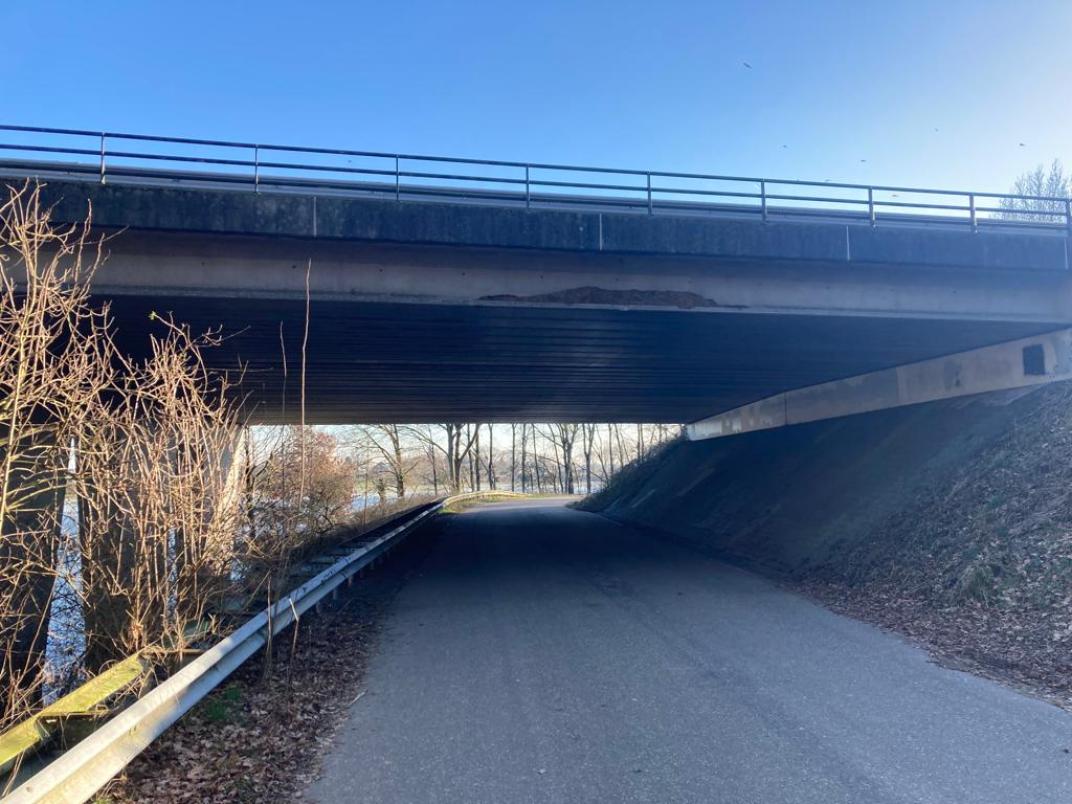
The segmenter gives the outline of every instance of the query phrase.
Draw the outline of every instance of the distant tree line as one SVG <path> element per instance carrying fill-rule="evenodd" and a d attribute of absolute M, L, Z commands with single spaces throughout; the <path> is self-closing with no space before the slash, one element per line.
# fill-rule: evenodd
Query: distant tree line
<path fill-rule="evenodd" d="M 1048 168 L 1041 164 L 1034 169 L 1018 176 L 1010 190 L 1010 195 L 1023 197 L 1016 198 L 1012 197 L 1002 198 L 1000 204 L 1002 211 L 999 215 L 999 219 L 1038 222 L 1063 222 L 1067 207 L 1063 200 L 1039 200 L 1041 199 L 1069 199 L 1072 195 L 1072 174 L 1066 172 L 1060 160 L 1055 159 Z"/>
<path fill-rule="evenodd" d="M 402 498 L 414 491 L 436 495 L 493 489 L 532 493 L 590 493 L 603 485 L 618 469 L 642 456 L 656 445 L 681 433 L 679 425 L 657 424 L 579 423 L 472 423 L 382 424 L 332 428 L 339 453 L 346 455 L 354 467 L 357 495 L 366 499 Z"/>

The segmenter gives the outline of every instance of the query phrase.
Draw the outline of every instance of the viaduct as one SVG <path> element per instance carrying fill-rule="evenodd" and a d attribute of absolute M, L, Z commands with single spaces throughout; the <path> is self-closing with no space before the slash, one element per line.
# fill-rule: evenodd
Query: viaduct
<path fill-rule="evenodd" d="M 297 371 L 305 343 L 307 421 L 323 423 L 451 421 L 636 421 L 688 423 L 690 437 L 698 438 L 1067 378 L 1072 317 L 1071 220 L 1066 206 L 1044 215 L 1000 216 L 1003 199 L 983 194 L 701 176 L 305 149 L 302 164 L 265 158 L 284 147 L 101 134 L 99 164 L 93 149 L 19 144 L 0 165 L 5 182 L 40 179 L 56 220 L 81 221 L 91 207 L 94 226 L 116 233 L 94 288 L 110 301 L 121 343 L 134 355 L 145 348 L 151 312 L 169 313 L 198 330 L 219 327 L 225 341 L 207 355 L 213 367 L 236 372 L 254 422 L 292 421 L 299 411 Z M 226 147 L 252 152 L 231 160 L 192 155 Z M 91 132 L 16 130 L 21 136 L 88 137 Z"/>

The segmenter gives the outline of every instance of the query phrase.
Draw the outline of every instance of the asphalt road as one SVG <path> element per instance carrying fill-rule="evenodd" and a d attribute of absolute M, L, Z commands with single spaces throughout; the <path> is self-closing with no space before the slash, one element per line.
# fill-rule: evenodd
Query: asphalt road
<path fill-rule="evenodd" d="M 367 676 L 367 693 L 356 702 L 309 795 L 320 802 L 784 802 L 1072 803 L 1072 715 L 999 685 L 931 663 L 923 652 L 870 626 L 839 616 L 755 576 L 599 517 L 544 502 L 490 506 L 442 518 L 435 544 L 420 571 L 401 592 L 386 623 L 386 634 Z"/>

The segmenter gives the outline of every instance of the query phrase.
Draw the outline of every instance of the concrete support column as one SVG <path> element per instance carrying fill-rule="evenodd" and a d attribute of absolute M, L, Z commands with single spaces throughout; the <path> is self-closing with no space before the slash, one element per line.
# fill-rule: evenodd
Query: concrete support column
<path fill-rule="evenodd" d="M 62 519 L 67 449 L 58 441 L 55 430 L 45 425 L 28 423 L 13 436 L 8 429 L 0 433 L 0 471 L 3 475 L 3 515 L 0 521 L 0 697 L 0 718 L 5 718 L 39 702 L 51 603 L 55 580 L 55 561 Z"/>
<path fill-rule="evenodd" d="M 128 655 L 130 645 L 137 639 L 133 633 L 136 616 L 138 574 L 143 570 L 144 544 L 140 544 L 139 509 L 146 502 L 139 500 L 137 485 L 143 445 L 121 425 L 103 420 L 76 447 L 76 463 L 82 583 L 81 599 L 85 629 L 85 667 L 91 673 L 96 673 Z M 161 548 L 157 553 L 161 564 L 165 557 Z"/>
<path fill-rule="evenodd" d="M 206 601 L 206 596 L 213 598 L 221 594 L 229 583 L 234 566 L 236 540 L 244 520 L 242 509 L 245 500 L 246 466 L 248 431 L 240 426 L 228 432 L 216 434 L 220 440 L 206 445 L 202 479 L 205 498 L 198 522 L 190 522 L 191 527 L 201 526 L 200 532 L 192 534 L 182 531 L 176 533 L 175 552 L 177 587 L 177 603 L 181 617 L 197 619 L 203 616 L 206 605 L 210 607 L 214 601 Z"/>
<path fill-rule="evenodd" d="M 96 495 L 91 490 L 79 498 L 79 527 L 81 548 L 83 617 L 85 628 L 85 667 L 91 673 L 97 673 L 126 656 L 134 617 L 130 591 L 134 588 L 138 562 L 137 535 L 132 521 L 109 504 L 106 494 Z"/>
<path fill-rule="evenodd" d="M 95 445 L 80 470 L 83 495 L 79 502 L 83 567 L 83 606 L 86 629 L 86 665 L 93 673 L 137 649 L 166 640 L 174 644 L 181 640 L 184 627 L 203 619 L 229 582 L 241 501 L 242 463 L 241 430 L 198 429 L 187 421 L 171 427 L 163 423 L 137 428 L 128 439 L 122 426 L 112 433 L 112 441 Z"/>

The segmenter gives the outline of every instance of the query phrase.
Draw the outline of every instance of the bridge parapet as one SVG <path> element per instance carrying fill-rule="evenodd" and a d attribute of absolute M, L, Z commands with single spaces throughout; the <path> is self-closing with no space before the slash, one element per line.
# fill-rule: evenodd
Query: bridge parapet
<path fill-rule="evenodd" d="M 59 216 L 80 221 L 86 199 L 93 201 L 98 225 L 135 229 L 471 246 L 715 257 L 729 259 L 902 264 L 1010 269 L 1068 269 L 1072 224 L 1072 199 L 964 191 L 489 160 L 50 128 L 1 125 L 4 176 L 48 178 Z"/>

